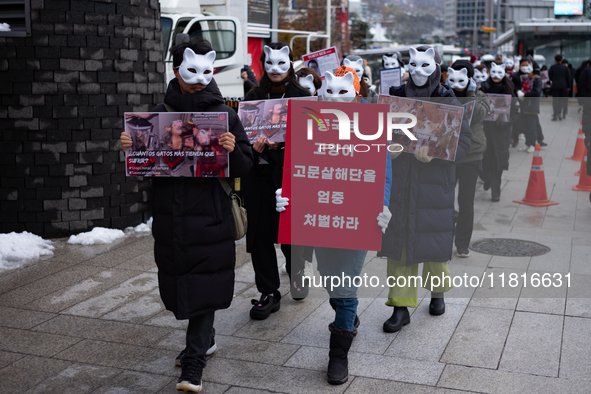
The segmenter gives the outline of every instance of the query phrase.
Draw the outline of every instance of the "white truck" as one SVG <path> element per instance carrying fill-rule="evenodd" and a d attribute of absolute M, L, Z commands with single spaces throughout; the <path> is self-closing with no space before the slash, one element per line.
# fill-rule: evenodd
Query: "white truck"
<path fill-rule="evenodd" d="M 247 0 L 160 0 L 161 10 L 161 18 L 165 64 L 166 82 L 174 78 L 172 59 L 170 48 L 174 45 L 177 34 L 182 33 L 187 34 L 192 37 L 200 36 L 209 41 L 216 52 L 216 59 L 214 63 L 214 77 L 225 99 L 231 99 L 244 97 L 243 84 L 240 70 L 245 66 L 247 57 Z"/>

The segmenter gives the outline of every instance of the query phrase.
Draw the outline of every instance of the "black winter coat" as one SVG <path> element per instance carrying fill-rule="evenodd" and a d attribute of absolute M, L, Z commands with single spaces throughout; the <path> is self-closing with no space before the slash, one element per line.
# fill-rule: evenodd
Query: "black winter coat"
<path fill-rule="evenodd" d="M 549 78 L 552 83 L 551 88 L 554 89 L 569 89 L 571 82 L 571 75 L 570 71 L 568 67 L 562 64 L 555 64 L 549 68 Z"/>
<path fill-rule="evenodd" d="M 382 239 L 382 246 L 378 256 L 386 256 L 396 260 L 401 260 L 405 234 L 408 234 L 406 249 L 406 266 L 430 261 L 446 262 L 451 259 L 454 233 L 453 216 L 455 192 L 455 163 L 435 158 L 430 163 L 423 163 L 410 154 L 402 152 L 392 163 L 392 184 L 389 208 L 392 214 L 392 219 Z M 455 161 L 461 161 L 470 150 L 471 138 L 471 131 L 467 121 L 462 123 Z M 436 101 L 443 104 L 461 105 L 450 88 L 441 84 L 430 97 L 443 97 Z M 406 84 L 400 87 L 390 89 L 390 95 L 406 97 Z"/>
<path fill-rule="evenodd" d="M 160 295 L 166 308 L 174 313 L 177 319 L 188 319 L 198 315 L 229 307 L 233 297 L 235 258 L 235 233 L 231 202 L 217 178 L 171 178 L 153 178 L 153 220 L 154 252 L 158 273 Z M 252 151 L 247 137 L 235 111 L 224 104 L 223 98 L 214 79 L 203 91 L 190 94 L 182 94 L 177 79 L 173 79 L 169 84 L 164 101 L 179 112 L 228 112 L 229 132 L 235 135 L 236 143 L 235 148 L 229 155 L 231 177 L 245 176 L 252 166 Z M 164 105 L 160 104 L 150 112 L 166 112 Z"/>
<path fill-rule="evenodd" d="M 283 175 L 284 149 L 274 150 L 268 147 L 260 154 L 253 149 L 254 164 L 243 184 L 244 198 L 248 216 L 247 251 L 251 252 L 254 240 L 258 231 L 272 232 L 272 239 L 277 240 L 279 220 L 279 213 L 275 211 L 275 206 L 267 204 L 267 199 L 261 205 L 263 191 L 271 193 L 273 202 L 275 190 L 281 188 Z M 245 98 L 246 101 L 273 99 L 310 96 L 309 91 L 290 82 L 285 93 L 270 93 L 270 89 L 260 86 L 249 91 Z"/>
<path fill-rule="evenodd" d="M 483 159 L 483 169 L 493 171 L 508 170 L 509 160 L 509 147 L 511 140 L 512 125 L 515 117 L 517 117 L 517 113 L 513 109 L 516 99 L 512 99 L 511 122 L 500 122 L 484 121 L 484 129 L 487 140 L 487 147 Z M 494 83 L 490 77 L 488 80 L 483 83 L 481 89 L 484 93 L 507 94 L 514 96 L 512 88 L 506 84 L 504 80 L 498 83 Z"/>

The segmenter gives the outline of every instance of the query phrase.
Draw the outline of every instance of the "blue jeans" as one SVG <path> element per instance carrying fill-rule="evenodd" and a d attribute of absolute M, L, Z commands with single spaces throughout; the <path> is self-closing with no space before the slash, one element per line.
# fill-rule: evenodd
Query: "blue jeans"
<path fill-rule="evenodd" d="M 362 270 L 367 251 L 329 248 L 323 248 L 317 247 L 315 250 L 316 257 L 318 264 L 318 270 L 322 276 L 334 276 L 340 278 L 342 283 L 338 286 L 333 288 L 326 288 L 333 304 L 336 305 L 335 324 L 336 325 L 347 330 L 353 330 L 355 317 L 357 313 L 358 300 L 357 299 L 357 287 L 354 286 L 354 277 L 359 276 Z M 343 281 L 343 277 L 351 279 Z M 327 285 L 332 282 L 328 280 Z"/>

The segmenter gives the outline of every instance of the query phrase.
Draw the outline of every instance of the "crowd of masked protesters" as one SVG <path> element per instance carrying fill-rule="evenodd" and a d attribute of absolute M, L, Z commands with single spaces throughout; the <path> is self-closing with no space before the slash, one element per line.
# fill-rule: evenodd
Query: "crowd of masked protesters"
<path fill-rule="evenodd" d="M 539 98 L 547 88 L 553 96 L 554 120 L 559 121 L 568 115 L 568 94 L 576 85 L 579 97 L 591 96 L 591 62 L 586 62 L 574 73 L 558 54 L 555 63 L 547 72 L 549 81 L 542 82 L 542 71 L 531 57 L 498 59 L 494 61 L 460 60 L 444 65 L 440 54 L 430 46 L 410 48 L 408 60 L 395 52 L 382 58 L 382 68 L 401 67 L 401 84 L 379 94 L 424 100 L 437 99 L 438 103 L 458 106 L 474 101 L 472 118 L 461 122 L 454 162 L 431 157 L 426 146 L 416 149 L 414 154 L 391 150 L 385 158 L 386 177 L 384 185 L 383 207 L 375 212 L 376 223 L 382 233 L 380 256 L 388 259 L 384 277 L 403 278 L 416 277 L 422 263 L 423 287 L 430 292 L 429 314 L 437 317 L 445 313 L 444 295 L 454 287 L 450 284 L 434 282 L 428 278 L 450 276 L 449 263 L 455 250 L 458 257 L 468 258 L 474 220 L 474 199 L 479 177 L 485 190 L 491 190 L 491 201 L 500 202 L 503 171 L 508 170 L 510 148 L 520 146 L 519 150 L 533 153 L 535 144 L 546 145 L 539 119 Z M 185 348 L 173 362 L 182 368 L 176 389 L 198 393 L 203 388 L 202 375 L 208 356 L 216 351 L 214 323 L 215 311 L 229 307 L 233 298 L 235 258 L 234 224 L 230 197 L 222 180 L 214 178 L 159 177 L 154 179 L 153 216 L 154 255 L 157 266 L 160 292 L 164 305 L 180 320 L 188 320 Z M 172 47 L 175 78 L 169 82 L 164 101 L 153 108 L 150 112 L 228 112 L 229 131 L 220 136 L 219 145 L 229 153 L 230 178 L 240 177 L 243 187 L 243 197 L 248 216 L 247 249 L 251 256 L 259 298 L 251 300 L 250 317 L 257 320 L 281 319 L 280 307 L 282 299 L 277 244 L 279 219 L 291 201 L 282 195 L 285 143 L 276 143 L 260 136 L 251 144 L 235 111 L 226 106 L 214 77 L 215 52 L 209 42 L 201 38 L 191 38 Z M 357 56 L 345 56 L 340 67 L 321 76 L 313 68 L 294 69 L 293 52 L 284 42 L 265 44 L 260 60 L 263 74 L 257 79 L 249 66 L 241 70 L 245 89 L 245 101 L 318 96 L 324 101 L 336 100 L 366 105 L 378 100 L 368 62 Z M 281 244 L 279 250 L 283 253 L 290 282 L 290 297 L 304 303 L 309 290 L 302 278 L 314 272 L 313 260 L 321 275 L 360 275 L 368 251 Z M 344 286 L 327 290 L 334 317 L 328 326 L 330 334 L 327 380 L 331 384 L 344 384 L 348 379 L 348 352 L 358 332 L 365 328 L 357 312 L 357 288 Z M 384 311 L 383 332 L 396 333 L 411 322 L 409 308 L 418 308 L 417 283 L 407 279 L 405 287 L 390 287 Z M 512 96 L 509 119 L 487 120 L 492 110 L 488 93 Z M 131 136 L 122 132 L 121 145 L 124 150 L 132 145 Z M 591 117 L 591 110 L 583 100 L 584 116 Z M 587 146 L 591 138 L 591 132 L 585 130 Z M 524 135 L 525 141 L 520 144 L 520 134 Z"/>

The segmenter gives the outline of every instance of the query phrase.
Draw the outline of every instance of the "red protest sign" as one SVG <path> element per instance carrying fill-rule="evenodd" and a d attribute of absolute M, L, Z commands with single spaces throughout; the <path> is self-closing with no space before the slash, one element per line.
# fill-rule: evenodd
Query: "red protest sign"
<path fill-rule="evenodd" d="M 289 204 L 280 216 L 279 243 L 363 250 L 379 250 L 381 245 L 381 229 L 377 223 L 377 217 L 383 208 L 387 153 L 387 119 L 388 105 L 376 104 L 290 101 L 288 109 L 288 119 L 283 179 L 283 196 L 289 198 Z"/>

